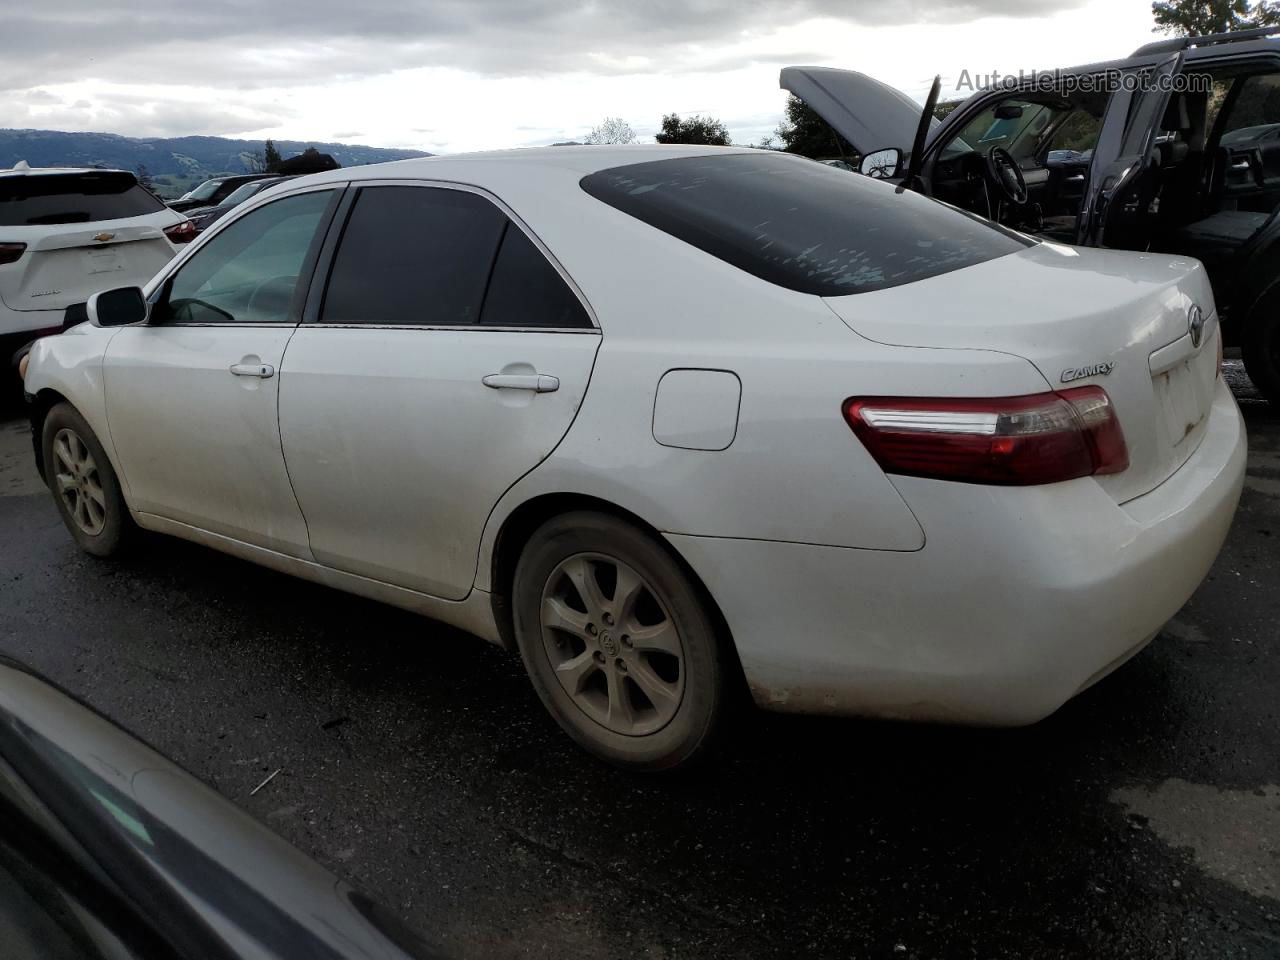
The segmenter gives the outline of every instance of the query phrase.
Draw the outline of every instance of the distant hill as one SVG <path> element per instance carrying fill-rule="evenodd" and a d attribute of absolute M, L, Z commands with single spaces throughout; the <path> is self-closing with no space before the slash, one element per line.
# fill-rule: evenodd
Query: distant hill
<path fill-rule="evenodd" d="M 262 152 L 265 142 L 202 136 L 167 138 L 133 138 L 112 134 L 20 129 L 0 129 L 0 170 L 25 159 L 31 166 L 98 166 L 135 171 L 142 165 L 151 176 L 156 190 L 165 196 L 177 196 L 211 176 L 229 173 L 242 173 L 251 169 L 250 160 Z M 310 141 L 276 140 L 275 145 L 285 160 L 311 146 L 333 157 L 344 167 L 431 155 L 425 152 Z"/>

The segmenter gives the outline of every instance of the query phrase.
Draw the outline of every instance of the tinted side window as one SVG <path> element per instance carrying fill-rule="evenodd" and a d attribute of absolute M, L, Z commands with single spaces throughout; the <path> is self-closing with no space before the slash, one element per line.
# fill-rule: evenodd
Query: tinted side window
<path fill-rule="evenodd" d="M 36 174 L 0 178 L 0 226 L 44 225 L 82 223 L 144 216 L 165 209 L 161 201 L 139 185 L 132 174 L 105 171 L 80 174 Z"/>
<path fill-rule="evenodd" d="M 800 158 L 756 153 L 715 155 L 654 161 L 603 170 L 585 177 L 580 184 L 588 194 L 766 281 L 804 293 L 837 296 L 887 288 L 956 270 L 1022 250 L 1031 243 L 994 225 L 921 196 L 868 178 Z"/>
<path fill-rule="evenodd" d="M 1246 77 L 1236 81 L 1240 88 L 1223 128 L 1222 144 L 1229 146 L 1249 145 L 1263 139 L 1274 132 L 1280 124 L 1280 74 L 1266 74 Z"/>
<path fill-rule="evenodd" d="M 303 265 L 316 237 L 318 227 L 334 193 L 325 189 L 275 200 L 243 216 L 215 235 L 186 262 L 168 284 L 167 310 L 169 323 L 288 323 L 296 314 L 293 309 Z"/>
<path fill-rule="evenodd" d="M 480 322 L 489 325 L 564 328 L 590 327 L 591 323 L 581 303 L 546 257 L 520 228 L 508 222 L 493 270 Z"/>
<path fill-rule="evenodd" d="M 321 315 L 321 322 L 338 324 L 425 325 L 473 324 L 479 321 L 485 287 L 506 222 L 505 214 L 484 198 L 464 191 L 440 188 L 387 186 L 363 188 L 357 197 L 335 255 Z"/>

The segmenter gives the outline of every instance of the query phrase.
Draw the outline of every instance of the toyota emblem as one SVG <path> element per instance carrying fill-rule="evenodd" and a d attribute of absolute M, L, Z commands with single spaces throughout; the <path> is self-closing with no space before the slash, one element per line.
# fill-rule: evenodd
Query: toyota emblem
<path fill-rule="evenodd" d="M 1204 333 L 1205 321 L 1201 308 L 1197 305 L 1192 305 L 1189 310 L 1188 317 L 1189 330 L 1193 347 L 1199 348 L 1202 342 Z"/>

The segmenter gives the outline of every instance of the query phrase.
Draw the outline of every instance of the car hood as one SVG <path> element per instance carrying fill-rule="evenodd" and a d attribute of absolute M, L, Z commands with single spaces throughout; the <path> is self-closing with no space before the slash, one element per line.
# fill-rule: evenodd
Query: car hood
<path fill-rule="evenodd" d="M 863 155 L 878 149 L 896 147 L 906 154 L 912 147 L 923 107 L 899 90 L 859 72 L 825 67 L 793 66 L 781 69 L 780 86 L 803 101 Z M 935 118 L 930 126 L 935 129 L 939 123 Z"/>

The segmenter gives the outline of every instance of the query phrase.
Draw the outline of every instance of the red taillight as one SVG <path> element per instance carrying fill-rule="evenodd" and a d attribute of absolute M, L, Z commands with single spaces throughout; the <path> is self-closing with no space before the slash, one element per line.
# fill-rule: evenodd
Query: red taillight
<path fill-rule="evenodd" d="M 16 261 L 22 256 L 26 249 L 26 245 L 22 243 L 0 243 L 0 265 L 12 263 Z"/>
<path fill-rule="evenodd" d="M 844 416 L 858 437 L 886 473 L 997 485 L 1035 485 L 1094 475 L 1118 473 L 1129 467 L 1124 435 L 1106 392 L 1098 386 L 1085 387 L 1018 397 L 980 399 L 890 398 L 853 398 L 844 403 Z"/>
<path fill-rule="evenodd" d="M 163 232 L 173 244 L 181 244 L 189 242 L 196 237 L 197 231 L 194 223 L 188 219 L 184 220 L 172 226 L 165 228 Z"/>

